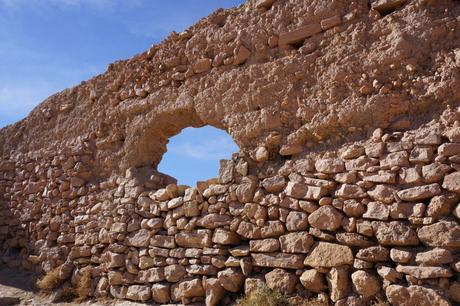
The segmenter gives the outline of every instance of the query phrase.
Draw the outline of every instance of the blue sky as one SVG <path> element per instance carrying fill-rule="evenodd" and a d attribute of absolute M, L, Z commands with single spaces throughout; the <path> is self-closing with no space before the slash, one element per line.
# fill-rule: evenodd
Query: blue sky
<path fill-rule="evenodd" d="M 179 32 L 220 7 L 226 8 L 242 4 L 244 0 L 178 0 L 174 1 L 156 0 L 0 0 L 0 127 L 13 123 L 25 117 L 36 105 L 55 92 L 74 86 L 85 80 L 105 71 L 108 64 L 116 60 L 128 58 L 135 54 L 146 50 L 153 44 L 159 42 L 173 30 Z M 208 178 L 214 176 L 218 162 L 209 160 L 208 165 L 202 164 L 194 170 L 190 169 L 183 175 L 174 173 L 170 170 L 182 168 L 180 163 L 172 169 L 160 168 L 178 178 L 180 182 L 192 185 L 197 180 L 191 177 L 190 172 L 214 173 L 198 179 Z M 219 144 L 229 156 L 221 156 L 223 151 L 216 147 L 210 157 L 228 157 L 237 150 L 224 143 L 221 132 L 209 128 L 203 132 L 209 144 Z M 177 137 L 172 139 L 167 148 L 187 148 L 188 139 L 196 137 L 188 134 L 187 138 Z M 176 150 L 176 156 L 194 158 L 198 163 L 205 162 L 192 154 L 192 150 L 185 150 L 182 154 Z"/>

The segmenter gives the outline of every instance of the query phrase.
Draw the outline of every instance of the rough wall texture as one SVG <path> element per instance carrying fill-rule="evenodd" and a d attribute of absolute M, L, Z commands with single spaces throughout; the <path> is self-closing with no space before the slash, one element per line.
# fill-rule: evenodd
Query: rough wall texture
<path fill-rule="evenodd" d="M 110 65 L 106 73 L 47 99 L 25 119 L 0 131 L 0 248 L 3 263 L 48 271 L 58 266 L 61 278 L 75 284 L 87 270 L 91 273 L 92 284 L 87 296 L 190 303 L 204 301 L 209 305 L 223 304 L 263 282 L 288 293 L 323 294 L 337 305 L 363 305 L 376 296 L 386 297 L 393 305 L 447 305 L 460 301 L 459 263 L 460 243 L 460 111 L 460 2 L 386 0 L 372 1 L 252 0 L 235 9 L 217 11 L 183 33 L 175 34 L 145 53 Z M 218 179 L 198 183 L 195 188 L 175 185 L 174 179 L 155 170 L 165 151 L 168 139 L 186 127 L 210 125 L 226 130 L 242 149 L 231 161 L 223 161 Z"/>

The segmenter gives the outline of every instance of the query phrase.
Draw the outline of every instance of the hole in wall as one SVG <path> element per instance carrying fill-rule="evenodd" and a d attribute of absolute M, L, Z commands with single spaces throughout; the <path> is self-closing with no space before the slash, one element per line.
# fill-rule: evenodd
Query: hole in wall
<path fill-rule="evenodd" d="M 220 159 L 231 159 L 232 153 L 238 152 L 239 148 L 228 133 L 222 130 L 209 126 L 199 128 L 188 128 L 184 129 L 177 135 L 170 138 L 167 146 L 167 150 L 158 166 L 158 170 L 177 179 L 179 185 L 195 186 L 197 181 L 201 181 L 217 177 Z"/>

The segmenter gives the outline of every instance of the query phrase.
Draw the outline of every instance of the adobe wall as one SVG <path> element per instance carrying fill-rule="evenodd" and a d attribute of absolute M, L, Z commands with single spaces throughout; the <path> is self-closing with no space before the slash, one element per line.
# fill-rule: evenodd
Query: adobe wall
<path fill-rule="evenodd" d="M 90 271 L 92 284 L 87 293 L 88 297 L 108 297 L 144 301 L 218 304 L 226 304 L 262 283 L 287 293 L 298 293 L 330 299 L 336 305 L 364 305 L 378 295 L 394 303 L 447 305 L 459 302 L 460 206 L 460 174 L 459 49 L 460 5 L 453 1 L 305 1 L 248 1 L 237 9 L 215 12 L 184 33 L 171 35 L 165 42 L 130 60 L 111 65 L 105 74 L 47 99 L 23 121 L 0 130 L 0 252 L 2 263 L 47 272 L 58 266 L 62 281 L 76 285 L 85 271 Z M 229 161 L 222 161 L 218 179 L 198 183 L 196 187 L 177 186 L 174 179 L 155 170 L 166 148 L 167 139 L 186 127 L 210 125 L 227 130 L 242 150 Z"/>

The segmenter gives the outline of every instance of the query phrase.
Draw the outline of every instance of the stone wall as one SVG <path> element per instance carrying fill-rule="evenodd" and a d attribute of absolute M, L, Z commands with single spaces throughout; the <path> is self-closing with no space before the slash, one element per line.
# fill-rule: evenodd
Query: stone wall
<path fill-rule="evenodd" d="M 182 34 L 172 34 L 165 42 L 134 58 L 111 65 L 105 74 L 49 98 L 23 121 L 0 130 L 0 263 L 46 273 L 57 268 L 62 282 L 74 286 L 89 272 L 92 282 L 85 295 L 141 301 L 226 304 L 263 283 L 287 293 L 319 296 L 338 305 L 364 305 L 379 296 L 396 305 L 448 305 L 460 302 L 460 223 L 460 114 L 458 110 L 460 87 L 460 6 L 455 1 L 280 1 L 258 0 L 229 11 L 219 10 Z M 222 161 L 218 178 L 198 183 L 195 187 L 177 186 L 173 178 L 155 171 L 169 138 L 185 127 L 209 125 L 227 130 L 242 148 L 230 161 Z"/>
<path fill-rule="evenodd" d="M 110 64 L 106 72 L 77 86 L 51 96 L 20 122 L 2 129 L 0 136 L 0 155 L 5 156 L 47 149 L 59 150 L 84 138 L 94 147 L 94 165 L 96 173 L 107 177 L 114 173 L 122 173 L 130 167 L 157 166 L 165 152 L 167 140 L 187 127 L 213 126 L 227 131 L 244 152 L 251 155 L 260 147 L 266 147 L 272 155 L 290 156 L 320 146 L 338 144 L 362 137 L 374 129 L 402 125 L 413 128 L 437 112 L 442 111 L 446 104 L 457 105 L 460 100 L 460 7 L 457 1 L 447 0 L 379 1 L 357 0 L 292 0 L 262 1 L 250 0 L 238 8 L 217 11 L 181 33 L 172 33 L 165 41 L 130 59 Z"/>
<path fill-rule="evenodd" d="M 0 228 L 2 260 L 9 265 L 48 271 L 58 266 L 61 278 L 75 284 L 84 271 L 91 271 L 92 285 L 88 292 L 89 297 L 111 297 L 143 301 L 191 303 L 206 300 L 207 305 L 215 305 L 221 298 L 226 304 L 243 292 L 263 283 L 287 293 L 328 296 L 337 305 L 365 302 L 377 296 L 385 297 L 396 305 L 405 300 L 444 305 L 459 301 L 460 207 L 460 112 L 449 111 L 436 123 L 406 132 L 375 130 L 368 141 L 345 145 L 337 151 L 319 152 L 286 160 L 280 159 L 257 163 L 242 154 L 236 154 L 232 160 L 222 161 L 218 179 L 198 183 L 196 187 L 177 186 L 172 179 L 145 168 L 128 170 L 124 176 L 114 176 L 103 182 L 92 181 L 91 156 L 83 147 L 48 155 L 20 156 L 2 162 L 1 190 L 4 198 Z"/>

